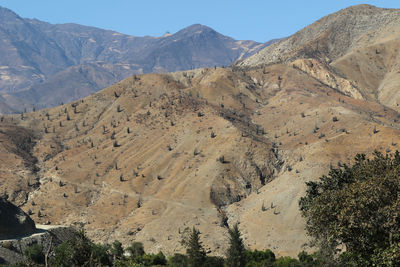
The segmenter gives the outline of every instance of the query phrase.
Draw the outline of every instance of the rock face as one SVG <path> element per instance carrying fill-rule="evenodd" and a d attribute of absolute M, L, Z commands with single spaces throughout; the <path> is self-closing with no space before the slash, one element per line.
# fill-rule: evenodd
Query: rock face
<path fill-rule="evenodd" d="M 8 239 L 23 235 L 30 234 L 34 233 L 36 229 L 34 221 L 24 212 L 19 208 L 11 203 L 0 197 L 0 239 Z"/>

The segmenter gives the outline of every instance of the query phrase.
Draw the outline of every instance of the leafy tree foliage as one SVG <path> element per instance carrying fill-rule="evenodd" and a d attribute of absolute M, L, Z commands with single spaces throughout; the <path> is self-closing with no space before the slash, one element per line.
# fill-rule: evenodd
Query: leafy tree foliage
<path fill-rule="evenodd" d="M 93 244 L 91 246 L 91 259 L 90 261 L 92 265 L 99 266 L 110 266 L 112 265 L 112 261 L 110 255 L 110 245 Z"/>
<path fill-rule="evenodd" d="M 145 252 L 144 248 L 143 243 L 139 242 L 133 242 L 127 249 L 127 250 L 130 254 L 132 259 L 133 258 L 142 256 L 146 253 Z"/>
<path fill-rule="evenodd" d="M 175 253 L 174 255 L 169 258 L 168 262 L 168 266 L 173 267 L 186 267 L 188 264 L 188 257 L 186 255 L 178 253 Z"/>
<path fill-rule="evenodd" d="M 114 260 L 117 259 L 121 259 L 123 255 L 124 251 L 123 246 L 122 248 L 122 243 L 117 240 L 115 240 L 112 244 L 110 251 L 113 256 L 114 256 Z"/>
<path fill-rule="evenodd" d="M 89 266 L 91 255 L 91 251 L 92 243 L 87 237 L 84 231 L 85 230 L 81 230 L 76 233 L 74 237 L 56 247 L 55 250 L 55 256 L 54 260 L 53 265 L 58 266 Z"/>
<path fill-rule="evenodd" d="M 277 259 L 273 266 L 280 267 L 302 267 L 303 265 L 296 259 L 286 256 Z"/>
<path fill-rule="evenodd" d="M 262 251 L 254 250 L 256 251 L 247 250 L 245 251 L 246 261 L 246 267 L 251 267 L 256 266 L 254 267 L 261 266 L 273 266 L 275 261 L 276 260 L 275 255 L 271 250 L 267 249 L 268 250 Z"/>
<path fill-rule="evenodd" d="M 308 233 L 314 240 L 314 244 L 318 245 L 324 253 L 336 259 L 338 254 L 342 255 L 336 260 L 347 266 L 371 266 L 374 261 L 382 266 L 392 266 L 400 260 L 400 254 L 392 251 L 399 251 L 400 237 L 400 155 L 398 151 L 393 155 L 384 155 L 378 152 L 374 152 L 373 158 L 368 160 L 364 154 L 357 154 L 354 165 L 334 168 L 329 172 L 328 176 L 322 176 L 319 182 L 307 182 L 306 195 L 299 201 L 300 209 L 307 222 L 306 229 Z M 386 260 L 393 262 L 389 264 Z"/>
<path fill-rule="evenodd" d="M 40 264 L 44 263 L 44 257 L 43 250 L 42 246 L 38 244 L 34 244 L 26 249 L 24 252 L 25 255 L 29 261 L 34 262 L 32 263 Z"/>
<path fill-rule="evenodd" d="M 215 256 L 206 256 L 205 260 L 202 266 L 203 267 L 222 267 L 226 266 L 224 264 L 225 261 L 224 258 Z"/>

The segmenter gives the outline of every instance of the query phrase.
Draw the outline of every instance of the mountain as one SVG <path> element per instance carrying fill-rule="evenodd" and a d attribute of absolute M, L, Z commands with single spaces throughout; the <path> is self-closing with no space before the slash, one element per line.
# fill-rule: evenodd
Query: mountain
<path fill-rule="evenodd" d="M 345 9 L 323 18 L 286 39 L 272 45 L 260 51 L 254 55 L 238 63 L 242 67 L 252 67 L 280 63 L 290 64 L 312 75 L 317 79 L 355 98 L 370 100 L 376 100 L 392 108 L 397 108 L 400 98 L 395 89 L 398 83 L 400 69 L 397 63 L 400 32 L 399 33 L 400 17 L 400 9 L 383 9 L 368 5 L 360 5 Z"/>
<path fill-rule="evenodd" d="M 185 251 L 180 242 L 186 229 L 200 228 L 203 245 L 213 254 L 220 255 L 226 252 L 228 227 L 238 223 L 246 247 L 260 250 L 271 249 L 279 255 L 297 255 L 306 245 L 305 223 L 299 212 L 299 200 L 305 193 L 307 181 L 316 181 L 333 167 L 352 163 L 356 153 L 370 154 L 375 150 L 388 154 L 400 148 L 400 114 L 397 106 L 383 97 L 397 98 L 400 79 L 396 76 L 399 23 L 397 10 L 361 5 L 342 10 L 326 17 L 285 39 L 230 67 L 222 68 L 203 68 L 175 73 L 134 75 L 88 97 L 56 107 L 23 114 L 3 116 L 0 122 L 0 195 L 9 195 L 9 200 L 34 214 L 32 218 L 39 223 L 83 226 L 92 239 L 110 243 L 117 238 L 127 245 L 134 241 L 143 241 L 146 251 L 170 254 Z"/>
<path fill-rule="evenodd" d="M 21 111 L 22 106 L 31 110 L 33 106 L 40 108 L 56 105 L 60 103 L 78 99 L 93 93 L 135 73 L 166 72 L 185 70 L 196 68 L 229 65 L 235 61 L 251 55 L 269 44 L 262 44 L 252 41 L 238 41 L 220 34 L 208 27 L 198 24 L 190 26 L 174 34 L 166 35 L 162 37 L 137 37 L 126 35 L 111 31 L 74 24 L 60 24 L 54 25 L 34 19 L 24 19 L 8 9 L 0 8 L 0 36 L 3 41 L 0 45 L 0 93 L 6 94 L 8 106 Z M 97 71 L 97 75 L 77 74 L 78 69 L 85 69 L 89 72 Z"/>

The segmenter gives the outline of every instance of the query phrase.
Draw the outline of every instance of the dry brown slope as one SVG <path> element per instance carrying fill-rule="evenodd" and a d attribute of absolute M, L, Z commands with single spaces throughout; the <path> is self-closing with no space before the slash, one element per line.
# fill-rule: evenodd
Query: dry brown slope
<path fill-rule="evenodd" d="M 230 223 L 238 220 L 242 222 L 245 239 L 252 248 L 260 248 L 261 243 L 267 244 L 276 251 L 293 255 L 301 249 L 302 245 L 306 240 L 304 233 L 304 224 L 298 209 L 298 199 L 305 194 L 305 182 L 316 179 L 322 175 L 327 173 L 330 165 L 335 166 L 342 163 L 350 163 L 355 153 L 371 153 L 375 148 L 384 152 L 388 149 L 393 150 L 397 148 L 399 128 L 397 121 L 398 113 L 373 102 L 358 100 L 345 96 L 293 68 L 285 65 L 274 65 L 267 68 L 264 75 L 261 71 L 250 72 L 263 89 L 259 90 L 260 95 L 276 92 L 265 105 L 255 110 L 252 120 L 266 129 L 268 137 L 277 143 L 281 149 L 286 171 L 281 173 L 276 179 L 261 189 L 258 195 L 254 195 L 230 206 L 227 211 L 231 216 Z M 268 210 L 262 212 L 262 205 Z M 374 134 L 374 126 L 378 132 Z"/>
<path fill-rule="evenodd" d="M 232 69 L 205 69 L 161 75 L 141 75 L 127 79 L 81 101 L 26 115 L 23 121 L 19 116 L 7 117 L 2 127 L 23 127 L 32 130 L 39 139 L 33 153 L 38 159 L 40 188 L 31 194 L 24 208 L 33 210 L 38 221 L 59 224 L 82 224 L 95 240 L 107 242 L 119 239 L 126 244 L 134 240 L 144 241 L 147 251 L 181 252 L 180 235 L 186 227 L 197 226 L 203 232 L 204 244 L 215 253 L 222 254 L 226 246 L 226 224 L 230 225 L 239 222 L 247 247 L 260 249 L 271 248 L 279 254 L 295 256 L 307 240 L 298 207 L 298 199 L 304 194 L 305 181 L 314 180 L 328 171 L 329 167 L 351 162 L 355 153 L 369 153 L 376 149 L 389 152 L 397 148 L 399 132 L 396 86 L 399 80 L 397 76 L 397 10 L 385 10 L 363 5 L 350 8 L 327 17 L 271 48 L 282 63 L 255 57 L 243 63 L 250 62 L 248 66 L 236 66 Z M 15 169 L 23 171 L 26 167 L 17 157 Z M 7 159 L 10 150 L 2 150 L 0 156 Z M 13 180 L 2 178 L 3 184 L 14 185 Z M 21 184 L 25 183 L 29 176 L 22 176 Z M 0 168 L 11 173 L 6 164 Z M 39 209 L 44 216 L 37 217 Z"/>
<path fill-rule="evenodd" d="M 263 68 L 255 68 L 251 71 L 224 69 L 206 69 L 161 75 L 144 75 L 132 77 L 81 101 L 27 115 L 22 122 L 18 116 L 10 117 L 21 126 L 35 129 L 41 137 L 33 151 L 42 167 L 40 188 L 33 193 L 24 208 L 33 210 L 37 221 L 58 224 L 83 224 L 93 239 L 108 242 L 119 239 L 126 244 L 134 240 L 143 241 L 148 251 L 162 250 L 169 253 L 181 250 L 180 235 L 186 227 L 197 226 L 202 231 L 204 244 L 215 253 L 222 254 L 226 246 L 226 229 L 223 225 L 226 220 L 229 225 L 239 222 L 247 246 L 259 249 L 271 248 L 281 255 L 296 255 L 307 240 L 298 208 L 298 198 L 304 194 L 305 181 L 317 178 L 339 162 L 350 162 L 355 153 L 397 147 L 398 136 L 397 112 L 372 101 L 351 98 L 328 86 L 302 71 L 287 65 L 278 64 Z M 36 216 L 40 208 L 43 217 Z M 373 134 L 374 126 L 379 132 Z"/>
<path fill-rule="evenodd" d="M 41 205 L 32 206 L 30 201 L 24 208 L 36 210 L 42 207 L 42 217 L 35 217 L 40 222 L 50 221 L 57 224 L 67 224 L 82 223 L 94 239 L 109 242 L 116 238 L 127 243 L 133 240 L 142 240 L 150 251 L 161 249 L 168 253 L 181 250 L 179 232 L 194 225 L 204 232 L 204 237 L 213 237 L 204 243 L 218 253 L 222 253 L 226 243 L 223 206 L 244 198 L 273 178 L 280 166 L 275 154 L 271 151 L 271 142 L 265 138 L 253 123 L 247 120 L 249 110 L 240 108 L 231 111 L 229 107 L 243 107 L 239 102 L 249 101 L 249 105 L 255 105 L 253 92 L 245 87 L 247 77 L 221 69 L 163 75 L 146 75 L 128 79 L 81 101 L 28 115 L 21 125 L 34 125 L 43 133 L 35 148 L 35 155 L 44 163 L 40 189 L 31 195 L 31 200 Z M 226 108 L 221 108 L 219 102 L 226 104 Z M 204 92 L 210 100 L 201 97 Z"/>
<path fill-rule="evenodd" d="M 264 49 L 255 55 L 241 62 L 236 66 L 245 67 L 250 67 L 281 63 L 292 65 L 317 79 L 328 86 L 338 90 L 345 94 L 354 98 L 380 102 L 385 105 L 398 110 L 400 101 L 397 91 L 399 84 L 399 75 L 398 55 L 400 32 L 400 9 L 382 9 L 367 5 L 360 5 L 344 9 L 321 19 L 284 40 Z"/>
<path fill-rule="evenodd" d="M 16 126 L 14 122 L 8 121 L 9 120 L 1 116 L 0 121 L 0 196 L 7 199 L 17 205 L 21 205 L 25 203 L 28 197 L 29 192 L 33 191 L 38 185 L 38 171 L 37 160 L 32 153 L 32 149 L 35 143 L 36 138 L 36 134 L 30 130 L 23 127 Z"/>
<path fill-rule="evenodd" d="M 300 58 L 317 58 L 329 63 L 343 56 L 351 50 L 375 44 L 383 39 L 391 38 L 393 34 L 392 30 L 400 25 L 399 9 L 385 9 L 379 8 L 369 5 L 358 5 L 344 9 L 322 18 L 314 23 L 304 28 L 288 38 L 263 49 L 254 55 L 242 61 L 237 65 L 244 66 L 257 66 L 275 63 L 288 63 Z"/>

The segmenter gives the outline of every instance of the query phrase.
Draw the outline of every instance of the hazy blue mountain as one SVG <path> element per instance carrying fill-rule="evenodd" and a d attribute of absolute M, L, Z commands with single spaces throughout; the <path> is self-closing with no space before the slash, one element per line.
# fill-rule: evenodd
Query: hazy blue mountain
<path fill-rule="evenodd" d="M 0 102 L 1 112 L 29 109 L 34 105 L 38 108 L 52 106 L 80 98 L 97 91 L 133 74 L 139 73 L 162 72 L 170 72 L 203 67 L 230 65 L 238 59 L 242 59 L 253 54 L 269 45 L 250 41 L 238 41 L 223 35 L 204 25 L 196 24 L 181 30 L 174 34 L 167 34 L 161 37 L 138 37 L 121 34 L 113 31 L 74 24 L 52 24 L 33 19 L 23 19 L 9 9 L 0 7 Z"/>

